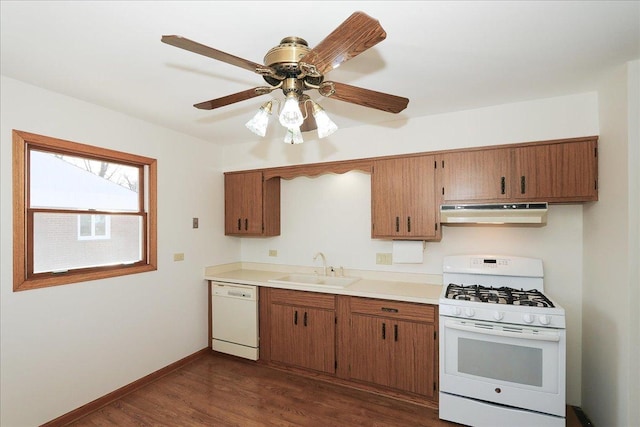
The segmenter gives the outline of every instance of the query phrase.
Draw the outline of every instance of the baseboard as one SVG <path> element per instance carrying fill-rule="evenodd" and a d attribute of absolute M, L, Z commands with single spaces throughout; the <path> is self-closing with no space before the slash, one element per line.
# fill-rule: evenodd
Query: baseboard
<path fill-rule="evenodd" d="M 575 406 L 571 406 L 572 410 L 573 410 L 576 417 L 582 427 L 593 427 L 594 425 L 586 414 L 581 407 Z"/>
<path fill-rule="evenodd" d="M 40 427 L 57 427 L 67 425 L 99 409 L 136 390 L 147 385 L 172 372 L 213 351 L 207 347 L 156 371 L 99 398 L 44 424 Z"/>

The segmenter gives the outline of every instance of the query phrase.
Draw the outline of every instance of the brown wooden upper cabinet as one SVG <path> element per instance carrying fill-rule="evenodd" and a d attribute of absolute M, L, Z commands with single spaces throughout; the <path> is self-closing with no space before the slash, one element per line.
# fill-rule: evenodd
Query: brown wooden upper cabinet
<path fill-rule="evenodd" d="M 516 201 L 580 202 L 597 200 L 597 137 L 588 137 L 504 147 L 493 147 L 444 153 L 439 158 L 441 169 L 441 194 L 443 203 L 466 203 Z"/>
<path fill-rule="evenodd" d="M 431 155 L 381 159 L 373 162 L 371 181 L 372 217 L 372 238 L 419 240 L 436 240 L 440 238 L 440 234 L 437 223 L 437 214 L 439 206 L 436 202 L 436 193 L 435 156 Z"/>
<path fill-rule="evenodd" d="M 280 178 L 264 179 L 263 171 L 252 171 L 248 172 L 233 172 L 225 173 L 225 235 L 252 236 L 275 236 L 280 234 Z"/>
<path fill-rule="evenodd" d="M 538 201 L 565 202 L 597 201 L 598 197 L 597 186 L 597 139 L 593 138 L 588 140 L 572 142 L 526 146 L 513 149 L 513 159 L 515 184 L 513 182 L 512 195 L 514 199 Z"/>

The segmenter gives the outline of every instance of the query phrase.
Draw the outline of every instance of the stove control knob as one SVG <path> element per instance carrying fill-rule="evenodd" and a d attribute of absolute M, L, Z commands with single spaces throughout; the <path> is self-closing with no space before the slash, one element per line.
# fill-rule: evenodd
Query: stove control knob
<path fill-rule="evenodd" d="M 469 317 L 473 317 L 475 315 L 475 311 L 471 308 L 466 308 L 465 311 L 465 316 Z"/>
<path fill-rule="evenodd" d="M 550 316 L 546 315 L 541 315 L 540 317 L 539 315 L 539 320 L 540 324 L 545 325 L 549 325 L 550 323 Z"/>
<path fill-rule="evenodd" d="M 503 312 L 495 311 L 493 314 L 493 318 L 497 321 L 499 321 L 503 319 L 504 318 L 504 314 Z"/>
<path fill-rule="evenodd" d="M 534 319 L 534 316 L 528 313 L 523 315 L 523 321 L 528 324 L 529 324 L 533 323 Z"/>
<path fill-rule="evenodd" d="M 462 312 L 461 308 L 459 307 L 453 307 L 452 310 L 453 310 L 453 314 L 456 316 L 460 316 Z"/>

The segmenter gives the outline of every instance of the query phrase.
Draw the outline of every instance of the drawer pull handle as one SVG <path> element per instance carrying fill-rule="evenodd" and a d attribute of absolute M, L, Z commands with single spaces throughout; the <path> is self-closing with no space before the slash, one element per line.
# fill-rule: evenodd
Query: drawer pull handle
<path fill-rule="evenodd" d="M 503 194 L 503 196 L 506 192 L 506 181 L 504 176 L 502 176 L 501 179 L 501 194 Z"/>
<path fill-rule="evenodd" d="M 238 218 L 237 230 L 238 229 L 240 232 L 241 228 L 241 218 Z"/>
<path fill-rule="evenodd" d="M 382 307 L 381 310 L 385 312 L 396 313 L 400 312 L 399 311 L 398 309 L 394 308 Z"/>
<path fill-rule="evenodd" d="M 397 215 L 395 223 L 396 232 L 399 232 L 400 225 L 399 224 L 399 218 Z"/>
<path fill-rule="evenodd" d="M 407 219 L 407 232 L 411 232 L 411 218 L 410 215 Z"/>
<path fill-rule="evenodd" d="M 398 325 L 396 325 L 398 324 L 394 325 L 394 341 L 398 342 Z"/>
<path fill-rule="evenodd" d="M 245 218 L 245 231 L 249 230 L 248 229 L 248 220 L 249 219 Z"/>
<path fill-rule="evenodd" d="M 298 314 L 297 309 L 294 313 L 294 325 L 297 325 L 298 321 Z"/>
<path fill-rule="evenodd" d="M 382 339 L 385 340 L 386 338 L 386 324 L 384 323 L 382 323 Z"/>
<path fill-rule="evenodd" d="M 307 326 L 308 313 L 305 311 L 303 319 L 303 323 L 306 328 Z"/>

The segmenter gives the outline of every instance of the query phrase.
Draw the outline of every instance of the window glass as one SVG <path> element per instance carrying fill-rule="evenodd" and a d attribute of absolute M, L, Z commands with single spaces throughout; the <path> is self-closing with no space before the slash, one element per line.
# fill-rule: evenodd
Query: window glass
<path fill-rule="evenodd" d="M 39 213 L 34 214 L 33 273 L 69 271 L 75 269 L 95 267 L 132 264 L 142 260 L 142 223 L 140 217 L 136 215 L 82 215 L 63 213 Z M 101 217 L 106 221 L 108 219 L 113 229 L 109 239 L 98 235 L 100 228 L 100 224 L 94 221 L 95 217 Z M 80 224 L 80 233 L 85 235 L 78 236 L 78 220 Z"/>
<path fill-rule="evenodd" d="M 30 150 L 29 168 L 30 176 L 30 208 L 51 208 L 86 209 L 116 211 L 139 211 L 139 182 L 140 168 L 116 163 L 104 160 L 95 160 L 88 158 L 34 150 Z"/>

